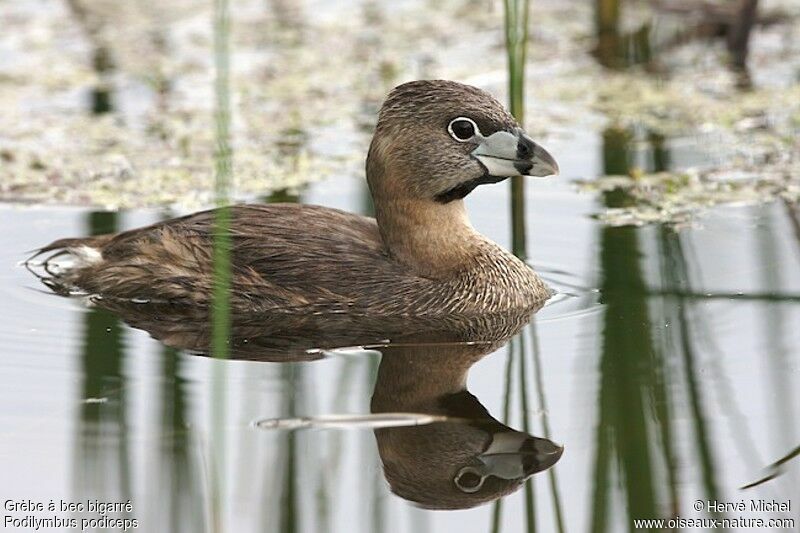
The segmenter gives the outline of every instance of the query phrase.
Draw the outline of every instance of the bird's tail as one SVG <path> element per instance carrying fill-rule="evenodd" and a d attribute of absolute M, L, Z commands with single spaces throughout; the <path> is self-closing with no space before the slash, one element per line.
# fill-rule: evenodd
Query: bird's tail
<path fill-rule="evenodd" d="M 99 263 L 103 260 L 102 247 L 108 239 L 107 235 L 84 238 L 66 238 L 57 240 L 43 247 L 32 251 L 32 255 L 22 262 L 22 265 L 41 281 L 45 285 L 58 294 L 69 295 L 80 293 L 80 289 L 76 285 L 77 274 L 82 268 Z"/>

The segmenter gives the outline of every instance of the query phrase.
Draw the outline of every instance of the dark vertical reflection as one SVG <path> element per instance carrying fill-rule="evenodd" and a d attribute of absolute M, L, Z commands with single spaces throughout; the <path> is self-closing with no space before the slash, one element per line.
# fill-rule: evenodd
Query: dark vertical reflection
<path fill-rule="evenodd" d="M 526 354 L 524 334 L 520 334 L 511 339 L 510 346 L 512 353 L 516 350 L 519 363 L 519 382 L 520 410 L 522 417 L 522 425 L 524 433 L 530 433 L 530 426 L 529 419 L 530 411 L 528 403 L 528 390 L 526 366 Z M 535 500 L 533 480 L 529 478 L 525 483 L 524 492 L 525 500 L 526 530 L 532 533 L 536 531 L 535 504 Z"/>
<path fill-rule="evenodd" d="M 387 501 L 383 496 L 385 489 L 385 479 L 382 470 L 374 460 L 372 463 L 373 471 L 372 502 L 371 512 L 372 510 L 371 531 L 378 533 L 383 533 L 387 531 L 387 518 L 388 514 L 386 508 Z M 371 388 L 376 381 L 380 362 L 380 358 L 375 357 L 369 359 L 367 376 L 368 384 L 367 389 Z"/>
<path fill-rule="evenodd" d="M 102 19 L 90 11 L 82 0 L 67 0 L 67 4 L 73 16 L 86 35 L 92 51 L 91 61 L 92 67 L 97 76 L 97 81 L 91 91 L 90 96 L 90 111 L 94 114 L 101 114 L 108 113 L 114 110 L 112 85 L 111 78 L 115 69 L 115 65 L 109 44 L 103 36 L 103 29 Z"/>
<path fill-rule="evenodd" d="M 619 483 L 627 504 L 628 521 L 663 515 L 659 511 L 659 498 L 667 497 L 671 516 L 678 514 L 677 471 L 672 390 L 682 381 L 681 390 L 686 390 L 694 448 L 701 471 L 706 499 L 719 500 L 714 451 L 710 442 L 706 411 L 699 381 L 692 327 L 699 317 L 691 317 L 684 294 L 693 294 L 688 267 L 678 234 L 665 226 L 654 231 L 628 227 L 614 228 L 606 227 L 601 230 L 601 252 L 602 292 L 605 309 L 600 372 L 599 405 L 592 518 L 592 531 L 608 531 L 615 473 L 619 472 Z M 604 174 L 627 174 L 633 158 L 629 147 L 634 135 L 622 129 L 610 128 L 603 133 Z M 665 287 L 665 295 L 651 296 L 648 292 L 642 260 L 643 237 L 653 235 L 660 262 L 661 286 Z M 670 158 L 664 137 L 652 132 L 647 135 L 650 149 L 652 171 L 669 169 Z M 604 201 L 607 208 L 623 207 L 633 201 L 621 190 L 604 193 Z"/>
<path fill-rule="evenodd" d="M 628 130 L 616 127 L 610 127 L 603 131 L 602 138 L 602 154 L 604 167 L 603 171 L 605 175 L 620 174 L 627 174 L 631 163 L 631 155 L 629 149 L 629 145 L 632 140 L 632 133 Z M 606 204 L 620 202 L 621 196 L 615 199 L 606 197 Z"/>
<path fill-rule="evenodd" d="M 696 450 L 700 460 L 704 488 L 708 499 L 718 500 L 720 496 L 716 479 L 716 463 L 708 435 L 707 420 L 697 377 L 696 352 L 692 339 L 690 325 L 691 321 L 687 315 L 688 305 L 682 297 L 668 297 L 667 304 L 671 311 L 667 318 L 677 326 L 675 334 L 679 340 L 675 351 L 682 355 L 685 377 L 685 385 L 688 392 Z M 668 228 L 662 228 L 660 232 L 661 256 L 664 262 L 662 273 L 667 286 L 679 293 L 691 293 L 687 262 L 682 247 L 679 236 Z"/>
<path fill-rule="evenodd" d="M 598 404 L 600 405 L 599 432 L 609 432 L 603 439 L 610 439 L 617 465 L 621 474 L 630 518 L 644 518 L 656 516 L 653 464 L 647 422 L 648 415 L 645 395 L 650 387 L 651 365 L 655 352 L 651 336 L 651 325 L 644 292 L 637 229 L 629 227 L 603 229 L 601 239 L 602 288 L 605 311 L 600 369 L 601 379 Z M 609 207 L 619 205 L 610 194 L 605 201 Z M 597 483 L 610 484 L 610 479 L 597 479 Z"/>
<path fill-rule="evenodd" d="M 639 64 L 646 64 L 651 61 L 653 54 L 650 41 L 651 23 L 649 22 L 628 33 L 620 33 L 620 23 L 623 4 L 623 0 L 595 0 L 595 29 L 597 42 L 594 52 L 597 61 L 602 65 L 609 68 L 623 68 Z"/>
<path fill-rule="evenodd" d="M 596 57 L 601 64 L 609 67 L 616 66 L 619 47 L 620 49 L 618 28 L 621 10 L 620 0 L 595 0 L 595 28 L 597 39 Z"/>
<path fill-rule="evenodd" d="M 734 68 L 743 72 L 747 67 L 747 59 L 749 52 L 749 44 L 751 32 L 757 19 L 758 4 L 758 0 L 738 0 L 738 4 L 727 37 L 727 47 L 731 57 L 731 63 Z"/>
<path fill-rule="evenodd" d="M 287 189 L 278 189 L 263 197 L 262 198 L 262 202 L 267 204 L 276 203 L 299 203 L 301 199 L 300 194 L 294 191 L 291 191 Z"/>
<path fill-rule="evenodd" d="M 285 533 L 295 533 L 298 529 L 298 510 L 297 505 L 298 501 L 297 480 L 297 431 L 287 431 L 285 443 L 286 457 L 284 475 L 284 487 L 280 500 L 280 532 Z M 295 373 L 295 365 L 286 365 L 282 368 L 283 382 L 286 383 L 287 405 L 286 416 L 293 417 L 297 415 L 296 401 L 296 393 L 297 377 Z"/>
<path fill-rule="evenodd" d="M 673 406 L 670 395 L 671 386 L 676 378 L 670 371 L 674 366 L 669 359 L 677 350 L 666 334 L 655 347 L 654 358 L 652 399 L 654 412 L 658 425 L 658 435 L 664 461 L 666 480 L 666 490 L 669 503 L 669 509 L 671 516 L 677 516 L 679 512 L 678 505 L 676 450 L 674 444 L 677 439 L 673 426 Z M 661 300 L 662 305 L 667 306 L 666 302 Z M 659 315 L 658 319 L 663 319 L 663 315 Z M 667 323 L 675 323 L 671 320 Z"/>
<path fill-rule="evenodd" d="M 77 425 L 77 443 L 73 474 L 78 494 L 86 498 L 100 498 L 105 501 L 118 497 L 124 499 L 130 498 L 130 461 L 127 438 L 126 395 L 123 367 L 124 358 L 120 321 L 114 315 L 99 309 L 90 309 L 85 314 L 81 364 L 83 381 L 80 388 L 80 419 Z M 117 214 L 110 212 L 93 212 L 88 215 L 87 225 L 92 236 L 117 231 Z"/>
<path fill-rule="evenodd" d="M 168 527 L 168 531 L 175 533 L 180 532 L 190 533 L 207 530 L 204 501 L 201 489 L 202 482 L 192 461 L 192 444 L 186 416 L 186 381 L 181 375 L 179 351 L 165 346 L 162 351 L 161 430 L 160 447 L 162 454 L 162 467 L 159 472 L 161 480 L 158 486 L 167 494 L 160 500 L 167 503 L 160 510 L 162 514 L 160 522 Z"/>
<path fill-rule="evenodd" d="M 534 382 L 538 395 L 538 409 L 541 413 L 542 427 L 544 436 L 549 439 L 552 435 L 549 422 L 549 412 L 546 400 L 543 377 L 543 373 L 541 361 L 541 354 L 535 316 L 527 328 L 530 332 L 531 342 L 531 350 L 533 361 Z M 554 529 L 560 533 L 565 532 L 565 527 L 557 478 L 555 468 L 552 468 L 548 470 L 548 477 L 550 484 L 556 528 Z"/>
<path fill-rule="evenodd" d="M 298 497 L 297 491 L 296 480 L 297 475 L 296 468 L 296 432 L 290 430 L 287 434 L 286 443 L 287 455 L 285 477 L 285 489 L 281 498 L 281 527 L 280 531 L 286 533 L 293 533 L 297 531 L 297 510 L 296 505 Z"/>
<path fill-rule="evenodd" d="M 105 47 L 98 46 L 94 52 L 92 62 L 93 68 L 100 80 L 92 90 L 91 95 L 91 110 L 93 114 L 104 114 L 113 111 L 114 107 L 110 78 L 115 67 L 109 49 Z"/>
<path fill-rule="evenodd" d="M 547 416 L 547 407 L 541 375 L 542 370 L 539 355 L 539 345 L 534 321 L 529 326 L 530 335 L 526 337 L 526 331 L 521 332 L 510 340 L 508 347 L 504 383 L 504 400 L 502 418 L 503 424 L 508 424 L 510 420 L 512 402 L 517 391 L 522 428 L 525 433 L 531 433 L 531 412 L 541 412 L 543 428 L 546 433 L 550 433 L 549 422 Z M 525 511 L 525 532 L 537 532 L 536 496 L 534 481 L 532 478 L 525 481 L 523 502 Z M 550 476 L 550 485 L 555 527 L 553 531 L 565 531 L 556 477 Z M 501 532 L 504 498 L 499 498 L 493 502 L 490 526 L 490 532 L 495 533 Z M 535 390 L 537 394 L 538 406 L 531 406 L 528 395 Z M 533 369 L 528 369 L 528 357 L 533 360 Z M 549 526 L 545 526 L 544 531 L 550 531 Z M 532 376 L 533 382 L 529 381 Z"/>
<path fill-rule="evenodd" d="M 513 369 L 515 358 L 515 351 L 509 346 L 507 353 L 507 357 L 505 370 L 504 387 L 504 397 L 503 414 L 501 420 L 504 424 L 510 424 L 510 414 L 511 398 L 513 391 Z M 504 498 L 499 498 L 493 504 L 491 524 L 491 533 L 500 533 Z"/>
<path fill-rule="evenodd" d="M 795 242 L 798 257 L 800 257 L 800 206 L 793 204 L 787 200 L 784 200 L 784 206 L 790 227 L 792 228 L 792 232 Z"/>
<path fill-rule="evenodd" d="M 662 134 L 652 131 L 648 133 L 648 139 L 651 150 L 651 164 L 653 172 L 660 172 L 667 171 L 670 167 L 670 156 L 667 148 L 666 137 Z"/>
<path fill-rule="evenodd" d="M 786 211 L 786 216 L 789 221 L 789 225 L 792 229 L 792 235 L 794 236 L 795 250 L 799 259 L 800 259 L 800 206 L 794 204 L 787 200 L 784 200 L 783 205 Z"/>
<path fill-rule="evenodd" d="M 631 227 L 601 229 L 601 287 L 605 306 L 598 404 L 600 411 L 597 424 L 594 501 L 592 531 L 605 531 L 608 526 L 609 488 L 612 484 L 611 473 L 618 470 L 630 519 L 656 517 L 656 482 L 651 452 L 654 448 L 649 441 L 652 433 L 648 431 L 649 401 L 648 393 L 653 389 L 654 364 L 657 358 L 651 335 L 652 330 L 645 292 L 644 277 L 640 263 L 640 245 L 637 230 Z M 630 135 L 622 129 L 608 129 L 603 136 L 604 174 L 627 174 L 630 157 L 627 145 Z M 604 194 L 606 207 L 621 207 L 627 200 L 622 192 L 614 191 Z"/>
<path fill-rule="evenodd" d="M 773 412 L 780 423 L 772 426 L 774 442 L 780 447 L 790 447 L 796 431 L 796 417 L 793 409 L 796 391 L 792 384 L 791 373 L 786 370 L 792 367 L 791 357 L 793 349 L 787 342 L 791 320 L 787 318 L 787 313 L 791 308 L 776 302 L 762 302 L 762 310 L 759 314 L 763 327 L 762 337 L 767 347 L 765 353 L 769 354 L 764 366 L 770 381 L 764 388 L 773 392 L 770 396 L 774 403 Z M 777 234 L 778 210 L 762 209 L 761 212 L 765 214 L 765 223 L 757 225 L 757 247 L 756 252 L 761 260 L 761 274 L 763 287 L 767 292 L 780 294 L 781 290 L 785 285 L 783 281 L 785 267 L 779 249 L 781 236 Z"/>

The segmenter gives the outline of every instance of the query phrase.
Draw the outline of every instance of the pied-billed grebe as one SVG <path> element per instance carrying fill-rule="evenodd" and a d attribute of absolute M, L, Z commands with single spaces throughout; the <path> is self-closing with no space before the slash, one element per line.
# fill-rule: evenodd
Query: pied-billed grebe
<path fill-rule="evenodd" d="M 434 80 L 405 83 L 393 89 L 383 104 L 367 158 L 366 173 L 376 212 L 375 219 L 318 206 L 284 204 L 235 206 L 231 208 L 232 276 L 231 307 L 245 311 L 348 311 L 390 315 L 477 314 L 535 307 L 548 297 L 551 291 L 526 264 L 472 229 L 462 199 L 478 185 L 497 182 L 516 175 L 547 176 L 559 171 L 553 157 L 528 137 L 513 118 L 492 96 L 482 90 L 455 82 Z M 39 251 L 71 256 L 71 267 L 47 268 L 50 285 L 79 289 L 106 298 L 157 301 L 208 307 L 214 282 L 212 254 L 215 213 L 210 210 L 113 235 L 57 240 Z"/>

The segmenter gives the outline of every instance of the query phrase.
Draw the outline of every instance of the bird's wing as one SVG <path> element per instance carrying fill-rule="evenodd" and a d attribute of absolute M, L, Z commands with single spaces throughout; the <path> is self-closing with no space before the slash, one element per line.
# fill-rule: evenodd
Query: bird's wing
<path fill-rule="evenodd" d="M 232 305 L 243 308 L 264 309 L 341 305 L 346 308 L 364 295 L 377 291 L 413 289 L 413 276 L 388 258 L 374 219 L 324 207 L 293 204 L 272 204 L 268 205 L 238 205 L 230 208 L 229 237 L 232 290 Z M 121 298 L 166 300 L 206 305 L 211 297 L 215 279 L 213 249 L 217 231 L 215 210 L 210 210 L 109 236 L 64 240 L 61 247 L 98 246 L 103 260 L 70 273 L 69 284 L 93 293 Z"/>

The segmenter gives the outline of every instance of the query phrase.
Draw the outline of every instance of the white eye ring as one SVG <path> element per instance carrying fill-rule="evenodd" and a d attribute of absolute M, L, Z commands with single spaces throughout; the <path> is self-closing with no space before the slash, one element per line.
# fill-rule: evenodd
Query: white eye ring
<path fill-rule="evenodd" d="M 481 136 L 481 133 L 476 123 L 470 118 L 461 116 L 454 119 L 449 122 L 447 129 L 451 137 L 458 142 L 467 142 L 477 136 Z M 460 121 L 465 121 L 471 124 L 473 130 L 473 134 L 468 137 L 464 138 L 459 137 L 454 131 L 453 124 Z"/>
<path fill-rule="evenodd" d="M 482 487 L 485 481 L 488 476 L 481 473 L 475 468 L 470 466 L 466 466 L 459 471 L 454 479 L 455 484 L 462 492 L 469 493 L 474 493 L 479 491 Z M 478 483 L 474 486 L 462 485 L 460 481 L 465 474 L 471 474 L 478 477 L 479 479 Z"/>

